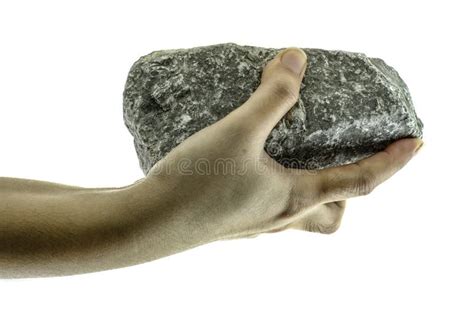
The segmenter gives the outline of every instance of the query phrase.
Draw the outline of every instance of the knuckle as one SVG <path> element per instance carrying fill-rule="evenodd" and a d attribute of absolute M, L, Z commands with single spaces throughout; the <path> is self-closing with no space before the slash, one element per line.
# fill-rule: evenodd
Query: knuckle
<path fill-rule="evenodd" d="M 272 88 L 272 93 L 277 97 L 284 100 L 286 102 L 294 104 L 298 99 L 298 93 L 294 90 L 296 90 L 293 83 L 289 80 L 278 79 L 273 82 L 272 85 L 271 90 Z"/>
<path fill-rule="evenodd" d="M 321 228 L 321 233 L 326 234 L 331 234 L 336 232 L 339 228 L 341 224 L 341 217 L 337 218 L 336 218 L 331 221 L 324 224 Z"/>
<path fill-rule="evenodd" d="M 339 228 L 340 226 L 340 222 L 339 220 L 335 220 L 333 221 L 324 223 L 320 223 L 312 221 L 306 221 L 304 229 L 309 232 L 325 234 L 332 234 L 336 232 Z"/>
<path fill-rule="evenodd" d="M 339 229 L 340 223 L 336 223 L 332 225 L 322 225 L 320 232 L 323 234 L 332 234 L 336 232 Z"/>
<path fill-rule="evenodd" d="M 365 172 L 360 174 L 355 184 L 354 185 L 354 190 L 356 195 L 360 196 L 364 196 L 369 194 L 374 190 L 376 185 L 375 176 L 369 172 Z"/>
<path fill-rule="evenodd" d="M 320 225 L 312 221 L 307 221 L 304 226 L 304 230 L 310 232 L 315 233 L 319 233 L 320 231 Z"/>

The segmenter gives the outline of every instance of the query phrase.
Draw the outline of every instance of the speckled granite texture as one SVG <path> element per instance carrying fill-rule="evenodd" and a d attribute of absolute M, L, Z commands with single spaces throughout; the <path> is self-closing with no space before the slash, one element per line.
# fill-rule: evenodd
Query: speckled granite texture
<path fill-rule="evenodd" d="M 396 71 L 379 58 L 369 58 L 360 53 L 304 48 L 308 58 L 308 64 L 298 103 L 274 129 L 267 140 L 265 150 L 280 163 L 300 168 L 317 169 L 350 163 L 370 155 L 382 149 L 391 142 L 402 137 L 422 136 L 422 123 L 416 116 L 408 89 Z M 129 73 L 124 93 L 124 121 L 133 137 L 141 168 L 146 174 L 153 165 L 187 137 L 218 120 L 243 103 L 258 86 L 262 69 L 268 60 L 275 56 L 280 49 L 270 49 L 229 43 L 195 48 L 157 51 L 142 57 L 134 63 Z"/>

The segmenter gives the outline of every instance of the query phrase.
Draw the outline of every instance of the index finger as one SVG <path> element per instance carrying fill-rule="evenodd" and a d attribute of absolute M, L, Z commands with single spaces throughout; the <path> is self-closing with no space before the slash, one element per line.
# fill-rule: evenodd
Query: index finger
<path fill-rule="evenodd" d="M 414 138 L 406 138 L 397 141 L 388 146 L 385 150 L 377 153 L 372 156 L 351 164 L 321 170 L 316 176 L 319 178 L 319 182 L 320 198 L 325 202 L 338 201 L 357 196 L 368 195 L 373 189 L 393 175 L 404 166 L 416 153 L 423 143 L 422 139 Z"/>

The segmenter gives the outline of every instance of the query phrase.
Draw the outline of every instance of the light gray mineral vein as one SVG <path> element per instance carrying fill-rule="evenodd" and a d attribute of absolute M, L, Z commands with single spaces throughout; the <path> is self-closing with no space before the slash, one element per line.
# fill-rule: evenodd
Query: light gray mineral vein
<path fill-rule="evenodd" d="M 403 137 L 421 137 L 423 124 L 416 115 L 408 89 L 396 71 L 379 58 L 367 58 L 364 54 L 339 51 L 330 51 L 306 48 L 308 63 L 298 102 L 278 124 L 267 139 L 265 150 L 271 156 L 284 165 L 300 168 L 317 169 L 350 163 L 366 157 L 386 147 L 390 142 Z M 134 63 L 129 73 L 124 93 L 124 121 L 132 136 L 142 169 L 146 175 L 152 166 L 186 138 L 220 119 L 247 100 L 259 84 L 261 72 L 265 64 L 281 50 L 239 45 L 228 43 L 195 48 L 157 51 L 142 57 Z"/>

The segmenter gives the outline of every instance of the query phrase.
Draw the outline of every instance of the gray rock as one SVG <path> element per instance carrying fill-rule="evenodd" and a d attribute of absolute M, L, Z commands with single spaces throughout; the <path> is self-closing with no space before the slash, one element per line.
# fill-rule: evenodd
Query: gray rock
<path fill-rule="evenodd" d="M 364 54 L 316 49 L 304 49 L 308 57 L 308 64 L 298 102 L 276 126 L 267 140 L 265 148 L 268 154 L 284 165 L 300 168 L 317 169 L 351 163 L 381 150 L 394 140 L 405 137 L 421 137 L 423 124 L 416 116 L 408 89 L 396 71 L 379 58 L 368 58 Z M 229 43 L 196 48 L 158 51 L 142 57 L 134 63 L 129 73 L 124 93 L 124 121 L 133 137 L 141 168 L 146 175 L 152 166 L 186 138 L 220 119 L 247 100 L 259 84 L 261 72 L 265 64 L 278 53 L 279 49 L 270 49 Z"/>

